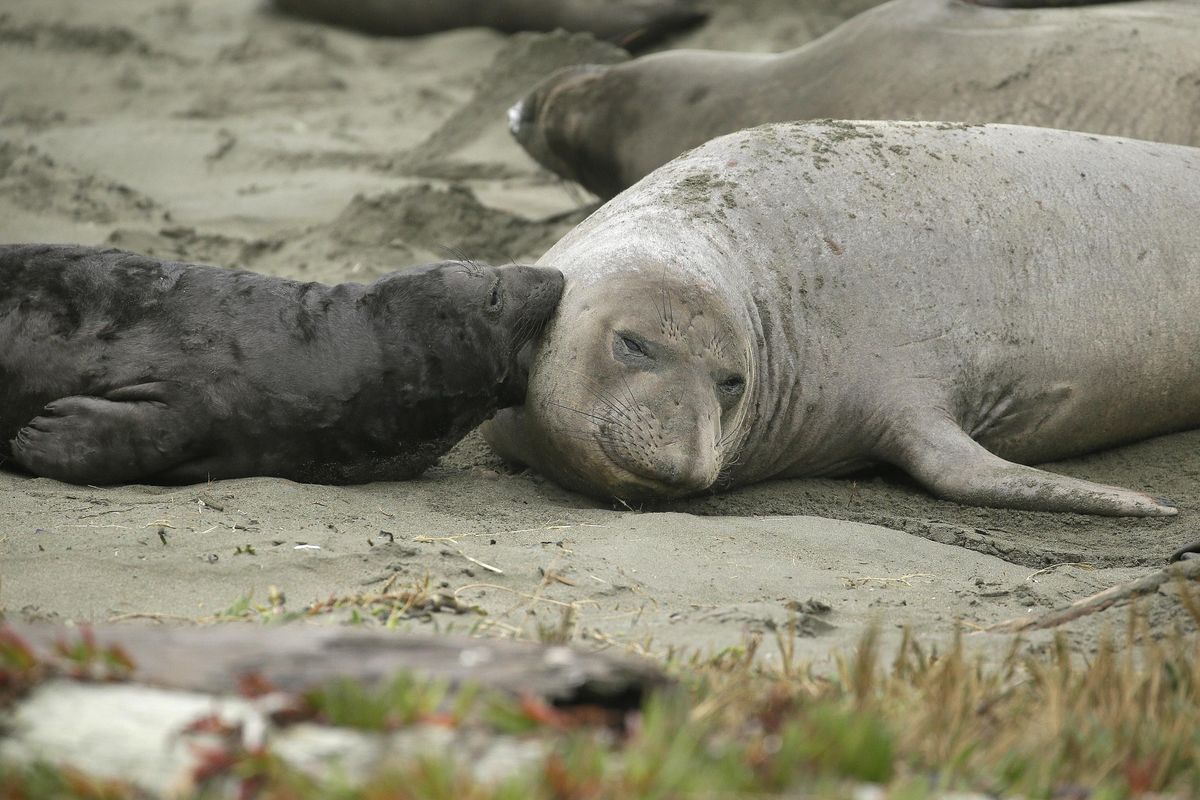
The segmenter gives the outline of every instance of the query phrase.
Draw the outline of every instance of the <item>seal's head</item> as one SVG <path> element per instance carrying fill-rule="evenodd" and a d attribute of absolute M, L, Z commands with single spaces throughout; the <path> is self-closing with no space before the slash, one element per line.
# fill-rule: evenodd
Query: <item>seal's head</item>
<path fill-rule="evenodd" d="M 563 276 L 557 269 L 517 265 L 498 267 L 466 261 L 446 261 L 388 275 L 373 284 L 364 299 L 380 326 L 384 326 L 394 362 L 398 357 L 432 396 L 444 399 L 492 397 L 496 402 L 493 408 L 523 402 L 535 342 L 555 310 L 563 290 Z"/>
<path fill-rule="evenodd" d="M 564 68 L 548 76 L 508 111 L 509 129 L 520 145 L 541 165 L 605 198 L 613 196 L 630 183 L 621 173 L 615 150 L 622 121 L 610 119 L 604 110 L 623 106 L 622 99 L 634 89 L 612 67 L 592 64 Z"/>
<path fill-rule="evenodd" d="M 531 372 L 529 393 L 525 407 L 502 412 L 484 432 L 501 455 L 529 464 L 563 484 L 587 493 L 626 500 L 664 499 L 696 493 L 720 483 L 723 471 L 734 465 L 743 438 L 755 369 L 750 344 L 726 303 L 712 287 L 648 271 L 610 275 L 586 286 L 569 285 L 558 315 L 545 336 Z"/>

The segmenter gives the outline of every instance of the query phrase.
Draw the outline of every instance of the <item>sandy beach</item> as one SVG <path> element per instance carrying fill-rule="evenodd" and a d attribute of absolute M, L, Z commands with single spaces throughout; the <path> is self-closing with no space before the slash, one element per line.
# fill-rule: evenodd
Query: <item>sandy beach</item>
<path fill-rule="evenodd" d="M 901 474 L 887 469 L 844 480 L 788 480 L 636 510 L 597 503 L 503 464 L 474 433 L 419 481 L 336 488 L 260 478 L 184 487 L 77 487 L 0 469 L 0 608 L 12 620 L 98 621 L 148 616 L 179 624 L 282 607 L 294 612 L 330 598 L 359 598 L 312 619 L 343 620 L 371 606 L 370 595 L 417 588 L 440 597 L 396 621 L 405 629 L 474 631 L 528 637 L 570 634 L 577 641 L 662 654 L 675 647 L 710 652 L 744 643 L 749 634 L 794 637 L 799 653 L 820 662 L 876 624 L 891 638 L 905 625 L 936 639 L 1063 604 L 1158 568 L 1173 549 L 1200 536 L 1200 433 L 1192 431 L 1049 466 L 1052 470 L 1170 497 L 1182 511 L 1172 519 L 1120 519 L 971 508 L 934 500 Z M 383 273 L 458 253 L 487 262 L 532 261 L 594 207 L 595 199 L 538 168 L 509 137 L 503 113 L 531 84 L 560 65 L 627 59 L 624 51 L 581 34 L 504 34 L 474 28 L 407 40 L 375 38 L 281 17 L 254 0 L 8 0 L 0 11 L 0 242 L 78 242 L 325 282 L 368 281 Z M 727 1 L 707 24 L 662 45 L 772 51 L 795 47 L 872 2 Z M 1195 624 L 1166 590 L 1141 602 L 1156 635 Z M 1073 623 L 1070 641 L 1087 650 L 1104 630 L 1121 630 L 1128 611 L 1118 607 Z M 982 648 L 1007 646 L 1006 636 L 974 636 Z"/>

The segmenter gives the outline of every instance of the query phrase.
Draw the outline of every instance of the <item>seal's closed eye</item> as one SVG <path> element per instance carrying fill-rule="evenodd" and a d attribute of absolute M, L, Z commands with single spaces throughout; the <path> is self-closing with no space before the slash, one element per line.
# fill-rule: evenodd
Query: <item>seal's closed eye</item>
<path fill-rule="evenodd" d="M 637 362 L 651 359 L 648 346 L 633 335 L 626 332 L 615 332 L 613 343 L 613 355 L 617 360 L 627 363 L 637 364 Z"/>
<path fill-rule="evenodd" d="M 497 313 L 503 308 L 503 297 L 501 289 L 501 282 L 499 276 L 493 281 L 488 298 L 487 310 L 491 313 Z"/>
<path fill-rule="evenodd" d="M 745 387 L 745 380 L 740 376 L 732 376 L 723 380 L 718 383 L 718 389 L 727 397 L 735 398 L 739 397 L 743 394 Z"/>

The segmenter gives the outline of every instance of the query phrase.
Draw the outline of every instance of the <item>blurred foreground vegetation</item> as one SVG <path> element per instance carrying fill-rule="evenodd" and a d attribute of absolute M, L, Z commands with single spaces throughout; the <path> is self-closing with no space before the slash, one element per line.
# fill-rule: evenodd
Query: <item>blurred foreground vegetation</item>
<path fill-rule="evenodd" d="M 677 659 L 666 666 L 678 684 L 651 695 L 640 709 L 556 708 L 532 698 L 499 697 L 401 676 L 379 691 L 339 682 L 298 698 L 298 719 L 383 732 L 428 725 L 542 742 L 541 755 L 498 782 L 482 782 L 452 749 L 436 757 L 381 765 L 377 775 L 321 779 L 286 764 L 269 749 L 231 750 L 196 772 L 195 797 L 294 798 L 430 798 L 434 800 L 576 800 L 642 798 L 769 797 L 841 798 L 853 796 L 869 783 L 879 787 L 879 798 L 925 798 L 956 791 L 1035 798 L 1200 797 L 1200 639 L 1180 634 L 1154 641 L 1134 612 L 1120 644 L 1106 641 L 1087 658 L 1071 653 L 1063 638 L 1034 655 L 1015 641 L 1008 657 L 995 664 L 970 656 L 960 636 L 946 653 L 931 652 L 909 635 L 892 661 L 880 657 L 875 636 L 868 633 L 854 653 L 838 660 L 834 675 L 823 678 L 791 656 L 788 631 L 707 658 Z M 65 769 L 44 766 L 0 767 L 0 799 L 139 797 L 133 788 L 95 781 Z M 16 686 L 20 653 L 0 647 L 0 691 Z M 782 666 L 765 667 L 757 651 L 767 645 L 780 648 Z M 1196 601 L 1181 587 L 1183 602 L 1200 622 Z"/>

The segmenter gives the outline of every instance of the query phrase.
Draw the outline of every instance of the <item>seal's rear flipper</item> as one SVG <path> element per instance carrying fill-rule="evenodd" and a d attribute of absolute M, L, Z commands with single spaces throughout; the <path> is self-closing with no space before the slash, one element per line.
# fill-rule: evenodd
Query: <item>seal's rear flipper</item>
<path fill-rule="evenodd" d="M 904 469 L 937 496 L 963 504 L 1040 511 L 1070 512 L 1117 516 L 1160 516 L 1177 514 L 1178 509 L 1168 501 L 1134 491 L 1064 476 L 1009 462 L 987 451 L 948 417 L 932 414 L 908 419 L 894 425 L 879 456 Z"/>
<path fill-rule="evenodd" d="M 164 401 L 168 387 L 160 383 L 150 383 L 118 389 L 105 397 L 75 396 L 58 399 L 48 404 L 43 413 L 19 431 L 11 443 L 14 460 L 24 468 L 37 475 L 78 484 L 113 484 L 150 478 L 185 459 L 193 439 L 187 418 Z"/>

